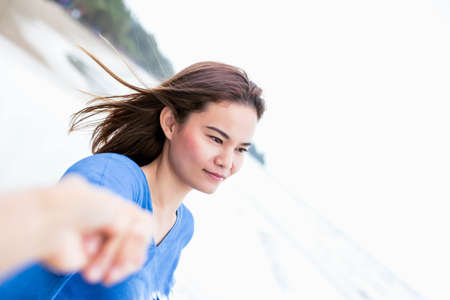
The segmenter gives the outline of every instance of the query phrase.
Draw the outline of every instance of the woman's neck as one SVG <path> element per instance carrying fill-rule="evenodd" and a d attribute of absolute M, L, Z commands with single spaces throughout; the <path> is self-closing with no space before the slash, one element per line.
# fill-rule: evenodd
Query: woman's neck
<path fill-rule="evenodd" d="M 149 164 L 142 167 L 143 172 L 146 176 L 149 186 L 151 194 L 153 210 L 162 216 L 173 216 L 185 197 L 192 188 L 181 181 L 176 175 L 170 166 L 169 161 L 168 163 L 165 146 L 162 153 L 153 161 Z"/>

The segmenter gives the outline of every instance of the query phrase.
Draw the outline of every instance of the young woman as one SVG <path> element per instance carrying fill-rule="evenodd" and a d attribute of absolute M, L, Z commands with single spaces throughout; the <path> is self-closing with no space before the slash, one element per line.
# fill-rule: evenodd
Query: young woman
<path fill-rule="evenodd" d="M 139 271 L 122 282 L 110 287 L 98 284 L 99 281 L 110 282 L 127 271 L 127 266 L 121 265 L 119 260 L 113 268 L 107 268 L 116 258 L 109 254 L 114 246 L 106 245 L 82 274 L 56 275 L 39 266 L 33 266 L 0 287 L 1 299 L 160 299 L 168 297 L 173 283 L 173 275 L 182 250 L 191 239 L 193 232 L 193 219 L 191 213 L 182 203 L 188 192 L 194 189 L 207 193 L 213 193 L 220 183 L 239 170 L 243 162 L 245 153 L 250 147 L 256 124 L 264 112 L 264 102 L 261 96 L 262 90 L 249 80 L 245 72 L 233 66 L 215 62 L 201 62 L 188 67 L 153 89 L 138 88 L 122 80 L 91 56 L 114 78 L 136 92 L 127 95 L 97 98 L 97 103 L 85 108 L 74 115 L 71 131 L 86 126 L 94 126 L 92 148 L 94 155 L 80 161 L 69 168 L 65 175 L 75 173 L 85 177 L 89 182 L 102 186 L 152 212 L 154 219 L 154 240 L 147 253 L 147 260 Z M 87 122 L 93 117 L 98 117 L 95 121 Z"/>

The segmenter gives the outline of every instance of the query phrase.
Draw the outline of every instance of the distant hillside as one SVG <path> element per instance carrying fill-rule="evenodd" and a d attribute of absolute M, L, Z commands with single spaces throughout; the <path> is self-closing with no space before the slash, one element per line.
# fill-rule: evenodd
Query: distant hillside
<path fill-rule="evenodd" d="M 163 80 L 173 75 L 174 73 L 172 65 L 168 59 L 162 55 L 158 48 L 156 41 L 152 34 L 147 32 L 133 16 L 122 0 L 54 0 L 66 8 L 69 14 L 96 32 L 101 34 L 114 44 L 120 51 L 126 54 L 128 58 L 132 60 L 158 79 Z"/>

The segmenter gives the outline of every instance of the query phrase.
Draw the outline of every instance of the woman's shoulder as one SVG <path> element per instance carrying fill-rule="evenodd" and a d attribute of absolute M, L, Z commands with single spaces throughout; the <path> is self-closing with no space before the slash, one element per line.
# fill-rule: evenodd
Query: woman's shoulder
<path fill-rule="evenodd" d="M 146 194 L 147 185 L 145 175 L 137 164 L 125 155 L 114 153 L 102 153 L 89 156 L 80 160 L 74 164 L 64 173 L 63 177 L 67 176 L 71 174 L 76 174 L 81 176 L 91 183 L 97 185 L 104 187 L 126 198 L 131 200 Z"/>
<path fill-rule="evenodd" d="M 105 168 L 118 168 L 120 169 L 127 168 L 132 170 L 140 167 L 132 160 L 126 156 L 121 154 L 115 153 L 98 153 L 100 154 L 95 154 L 84 158 L 75 163 L 71 168 L 79 168 L 88 167 L 91 169 L 96 167 Z"/>
<path fill-rule="evenodd" d="M 99 175 L 105 176 L 105 173 L 114 174 L 120 174 L 122 177 L 132 175 L 139 177 L 142 177 L 142 172 L 139 166 L 132 160 L 126 156 L 121 154 L 113 153 L 102 153 L 98 154 L 95 154 L 82 159 L 77 162 L 70 167 L 63 176 L 69 173 L 75 172 L 84 175 L 84 173 L 96 173 Z"/>

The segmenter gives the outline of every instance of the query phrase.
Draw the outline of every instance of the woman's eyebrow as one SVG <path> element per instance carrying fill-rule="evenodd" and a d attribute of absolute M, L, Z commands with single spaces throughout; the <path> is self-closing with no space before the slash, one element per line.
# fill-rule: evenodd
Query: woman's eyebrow
<path fill-rule="evenodd" d="M 205 127 L 211 130 L 215 131 L 221 135 L 226 139 L 230 139 L 228 134 L 227 134 L 223 131 L 215 127 L 211 126 L 207 126 Z"/>
<path fill-rule="evenodd" d="M 230 139 L 229 135 L 223 131 L 213 126 L 207 126 L 205 127 L 211 130 L 215 131 L 220 134 L 220 135 L 226 139 Z M 246 146 L 251 146 L 251 143 L 249 142 L 245 142 L 247 143 L 241 143 L 241 145 Z"/>

